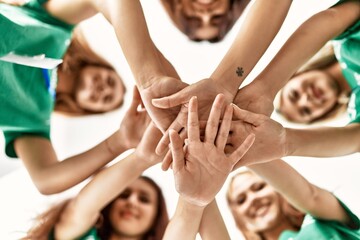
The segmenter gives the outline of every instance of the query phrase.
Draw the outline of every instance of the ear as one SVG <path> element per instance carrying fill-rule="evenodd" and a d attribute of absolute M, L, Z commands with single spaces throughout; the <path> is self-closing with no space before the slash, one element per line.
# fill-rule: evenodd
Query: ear
<path fill-rule="evenodd" d="M 339 95 L 337 99 L 337 103 L 341 105 L 343 105 L 348 104 L 349 100 L 350 100 L 348 94 L 344 91 L 342 91 Z"/>

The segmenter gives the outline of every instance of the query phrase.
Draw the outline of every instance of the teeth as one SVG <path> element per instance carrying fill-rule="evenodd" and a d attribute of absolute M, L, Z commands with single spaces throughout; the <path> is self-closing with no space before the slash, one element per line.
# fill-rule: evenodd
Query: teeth
<path fill-rule="evenodd" d="M 257 216 L 262 215 L 265 213 L 268 207 L 267 206 L 263 206 L 259 208 L 256 212 L 256 214 Z"/>

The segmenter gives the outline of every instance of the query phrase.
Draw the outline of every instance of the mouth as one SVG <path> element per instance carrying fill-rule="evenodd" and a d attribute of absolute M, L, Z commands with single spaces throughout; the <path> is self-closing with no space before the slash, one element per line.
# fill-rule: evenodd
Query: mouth
<path fill-rule="evenodd" d="M 121 218 L 126 219 L 137 219 L 137 216 L 131 211 L 124 210 L 126 211 L 122 211 L 120 214 Z"/>
<path fill-rule="evenodd" d="M 255 215 L 255 217 L 262 217 L 266 215 L 270 208 L 270 205 L 264 205 L 260 207 L 256 210 Z"/>
<path fill-rule="evenodd" d="M 311 90 L 312 94 L 316 99 L 321 100 L 323 99 L 323 91 L 319 88 L 318 88 L 313 85 L 311 85 Z"/>
<path fill-rule="evenodd" d="M 197 2 L 204 5 L 208 5 L 214 2 L 214 0 L 197 0 Z"/>

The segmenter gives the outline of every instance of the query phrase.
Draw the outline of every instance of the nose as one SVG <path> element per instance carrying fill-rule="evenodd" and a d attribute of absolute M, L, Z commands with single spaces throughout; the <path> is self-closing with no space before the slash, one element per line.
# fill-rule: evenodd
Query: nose
<path fill-rule="evenodd" d="M 298 106 L 301 107 L 309 107 L 307 106 L 311 105 L 311 100 L 310 102 L 309 95 L 307 93 L 303 93 L 303 95 L 302 93 L 298 101 Z"/>
<path fill-rule="evenodd" d="M 128 197 L 127 201 L 127 205 L 128 204 L 132 206 L 137 206 L 138 204 L 138 199 L 136 194 L 132 194 Z"/>

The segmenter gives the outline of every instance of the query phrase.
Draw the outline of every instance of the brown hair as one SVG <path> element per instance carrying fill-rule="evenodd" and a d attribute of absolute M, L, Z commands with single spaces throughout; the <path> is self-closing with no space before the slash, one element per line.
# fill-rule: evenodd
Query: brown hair
<path fill-rule="evenodd" d="M 37 216 L 34 220 L 34 224 L 27 233 L 27 235 L 21 240 L 47 240 L 51 234 L 53 230 L 56 223 L 58 222 L 62 212 L 69 202 L 69 199 L 56 204 L 43 213 Z M 159 186 L 151 179 L 145 176 L 140 176 L 139 178 L 144 180 L 149 183 L 153 186 L 157 193 L 158 201 L 157 210 L 157 214 L 153 224 L 147 233 L 146 232 L 143 238 L 145 240 L 157 240 L 161 239 L 164 234 L 167 225 L 169 221 L 165 200 L 163 196 L 162 192 Z M 109 218 L 110 209 L 114 201 L 111 201 L 101 212 L 101 216 L 98 221 L 96 225 L 97 233 L 101 240 L 108 240 L 112 232 L 112 229 Z"/>
<path fill-rule="evenodd" d="M 72 81 L 76 82 L 79 77 L 81 72 L 83 68 L 90 65 L 109 69 L 115 71 L 113 67 L 106 61 L 93 51 L 89 46 L 85 39 L 85 37 L 80 29 L 76 28 L 74 31 L 72 39 L 70 44 L 63 58 L 63 63 L 59 66 L 57 70 L 58 74 L 58 81 L 64 81 L 63 78 L 68 78 Z M 95 112 L 86 110 L 80 107 L 77 103 L 73 94 L 57 92 L 56 94 L 55 105 L 54 109 L 55 111 L 71 115 L 87 115 L 91 114 L 102 113 L 103 112 Z M 116 108 L 121 106 L 124 103 L 121 101 Z M 123 84 L 124 92 L 125 90 L 125 85 Z M 77 86 L 75 82 L 74 87 Z"/>
<path fill-rule="evenodd" d="M 69 202 L 70 201 L 69 199 L 61 202 L 51 207 L 46 211 L 35 217 L 34 221 L 34 225 L 30 228 L 26 236 L 21 240 L 48 240 L 52 230 L 57 222 L 58 222 L 62 212 Z"/>
<path fill-rule="evenodd" d="M 332 44 L 329 42 L 323 46 L 317 53 L 296 72 L 291 78 L 309 71 L 318 70 L 323 70 L 338 62 L 336 58 Z M 312 120 L 309 124 L 322 121 L 330 120 L 334 118 L 344 112 L 345 112 L 348 101 L 348 97 L 341 88 L 339 90 L 339 96 L 340 100 L 336 102 L 336 104 L 327 112 L 323 115 L 317 118 Z M 282 99 L 281 94 L 282 90 L 280 90 L 280 95 L 279 100 L 275 107 L 276 112 L 282 114 L 280 108 L 282 104 Z"/>
<path fill-rule="evenodd" d="M 226 195 L 227 201 L 229 205 L 237 226 L 246 239 L 255 240 L 260 240 L 264 238 L 260 232 L 253 232 L 246 228 L 246 225 L 242 218 L 237 217 L 233 210 L 231 206 L 233 202 L 232 203 L 231 195 L 232 191 L 232 187 L 231 187 L 235 178 L 241 175 L 246 174 L 248 174 L 257 175 L 251 171 L 247 170 L 243 171 L 241 171 L 237 173 L 231 178 Z M 299 231 L 301 227 L 305 214 L 296 209 L 289 203 L 278 193 L 280 197 L 281 201 L 281 209 L 286 219 L 293 227 Z"/>
<path fill-rule="evenodd" d="M 247 5 L 249 4 L 250 0 L 228 0 L 230 5 L 228 13 L 222 21 L 226 23 L 220 30 L 219 36 L 213 39 L 207 40 L 210 42 L 217 42 L 223 39 L 228 32 L 229 32 L 243 12 Z M 182 16 L 180 16 L 179 23 L 174 16 L 175 8 L 175 2 L 179 0 L 161 0 L 162 4 L 172 21 L 175 26 L 182 32 L 187 36 L 191 35 L 193 29 L 188 26 L 186 19 Z M 193 39 L 191 40 L 198 41 Z"/>
<path fill-rule="evenodd" d="M 161 190 L 159 186 L 151 179 L 145 176 L 140 176 L 140 179 L 144 180 L 154 187 L 157 193 L 158 202 L 157 209 L 157 214 L 153 224 L 150 228 L 148 232 L 146 232 L 143 238 L 145 240 L 158 240 L 162 239 L 168 223 L 169 219 L 164 198 Z M 105 240 L 109 239 L 111 234 L 112 230 L 111 224 L 108 215 L 109 217 L 111 207 L 114 201 L 113 201 L 105 207 L 101 212 L 103 220 L 101 224 L 97 228 L 100 239 Z"/>

